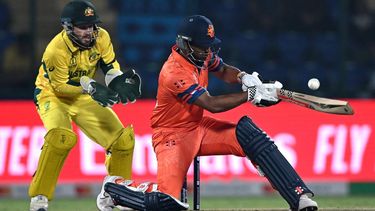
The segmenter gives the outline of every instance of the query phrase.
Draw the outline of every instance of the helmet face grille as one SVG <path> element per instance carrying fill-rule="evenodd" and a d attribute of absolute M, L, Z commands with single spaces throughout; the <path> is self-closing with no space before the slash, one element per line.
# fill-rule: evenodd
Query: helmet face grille
<path fill-rule="evenodd" d="M 78 47 L 82 50 L 86 50 L 90 49 L 95 45 L 99 32 L 100 28 L 96 25 L 94 25 L 94 30 L 92 34 L 91 41 L 89 44 L 86 44 L 82 43 L 81 39 L 73 32 L 73 25 L 70 23 L 63 23 L 63 27 L 71 41 Z"/>

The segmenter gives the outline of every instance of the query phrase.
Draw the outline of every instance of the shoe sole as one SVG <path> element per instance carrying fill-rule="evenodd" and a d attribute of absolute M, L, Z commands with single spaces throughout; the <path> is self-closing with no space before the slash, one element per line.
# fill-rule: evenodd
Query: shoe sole
<path fill-rule="evenodd" d="M 318 209 L 318 208 L 314 206 L 309 206 L 311 207 L 307 207 L 300 210 L 301 211 L 317 211 Z"/>

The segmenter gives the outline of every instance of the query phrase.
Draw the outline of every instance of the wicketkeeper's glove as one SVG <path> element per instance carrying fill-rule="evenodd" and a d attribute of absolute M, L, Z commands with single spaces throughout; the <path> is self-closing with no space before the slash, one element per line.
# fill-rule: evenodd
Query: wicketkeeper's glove
<path fill-rule="evenodd" d="M 94 80 L 86 76 L 82 76 L 80 80 L 80 83 L 85 93 L 86 92 L 87 93 L 96 101 L 102 106 L 107 107 L 107 106 L 111 107 L 115 104 L 119 102 L 118 94 L 112 90 L 105 86 L 98 83 Z"/>
<path fill-rule="evenodd" d="M 106 73 L 105 80 L 106 85 L 113 90 L 117 92 L 122 103 L 126 104 L 128 101 L 134 103 L 137 97 L 138 99 L 141 95 L 141 79 L 139 75 L 132 69 L 127 71 L 123 73 L 123 72 L 119 70 L 111 69 Z"/>

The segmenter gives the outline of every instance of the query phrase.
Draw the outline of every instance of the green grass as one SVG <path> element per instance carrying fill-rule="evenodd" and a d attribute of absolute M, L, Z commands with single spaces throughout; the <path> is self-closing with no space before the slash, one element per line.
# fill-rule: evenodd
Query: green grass
<path fill-rule="evenodd" d="M 233 197 L 219 198 L 206 198 L 202 199 L 201 205 L 202 209 L 232 208 L 288 208 L 287 203 L 280 197 L 260 197 L 238 198 Z M 374 196 L 354 196 L 350 197 L 313 197 L 318 203 L 320 208 L 374 208 L 375 211 L 375 203 Z"/>
<path fill-rule="evenodd" d="M 280 197 L 250 197 L 246 198 L 242 197 L 241 198 L 231 197 L 205 197 L 201 199 L 201 210 L 212 210 L 219 209 L 223 210 L 228 209 L 236 210 L 240 209 L 245 210 L 263 210 L 258 208 L 264 208 L 267 210 L 278 208 L 284 208 L 286 211 L 288 207 L 285 201 Z M 321 210 L 375 210 L 375 203 L 374 196 L 354 196 L 350 197 L 314 197 L 319 204 Z M 93 198 L 84 198 L 80 199 L 57 199 L 51 202 L 50 201 L 49 210 L 54 211 L 91 211 L 96 210 L 95 199 Z M 28 209 L 29 201 L 25 199 L 22 200 L 18 199 L 0 199 L 0 211 L 23 211 Z M 188 202 L 192 202 L 191 198 Z M 335 209 L 327 209 L 329 208 L 337 208 Z M 373 208 L 371 209 L 364 209 L 366 208 Z"/>

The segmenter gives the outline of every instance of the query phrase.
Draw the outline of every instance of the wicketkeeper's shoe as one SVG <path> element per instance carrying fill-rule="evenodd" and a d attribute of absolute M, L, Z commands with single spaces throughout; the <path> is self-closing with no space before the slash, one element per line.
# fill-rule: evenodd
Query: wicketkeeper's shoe
<path fill-rule="evenodd" d="M 37 195 L 37 196 L 31 198 L 30 207 L 30 211 L 47 211 L 48 209 L 48 198 L 45 196 L 41 195 Z"/>
<path fill-rule="evenodd" d="M 308 195 L 304 194 L 300 197 L 299 203 L 299 207 L 298 210 L 301 211 L 314 211 L 318 210 L 318 204 L 307 196 Z"/>
<path fill-rule="evenodd" d="M 109 194 L 104 191 L 104 186 L 107 182 L 111 182 L 116 183 L 116 180 L 123 181 L 125 180 L 122 177 L 118 176 L 106 176 L 104 179 L 102 186 L 101 191 L 97 197 L 97 208 L 101 211 L 112 211 L 115 207 L 122 211 L 125 210 L 133 210 L 131 209 L 126 207 L 118 206 L 114 205 L 113 201 Z"/>

